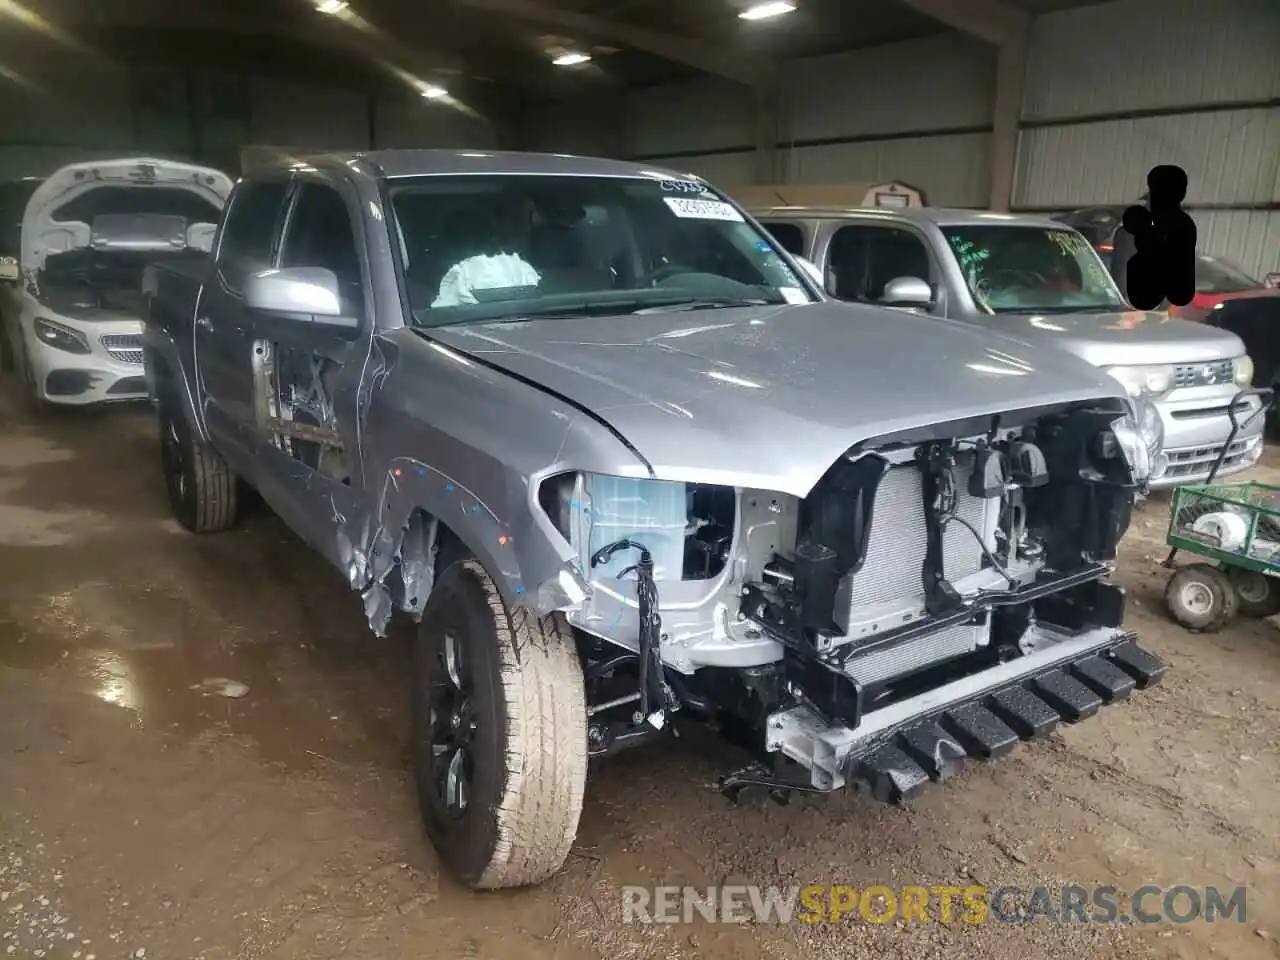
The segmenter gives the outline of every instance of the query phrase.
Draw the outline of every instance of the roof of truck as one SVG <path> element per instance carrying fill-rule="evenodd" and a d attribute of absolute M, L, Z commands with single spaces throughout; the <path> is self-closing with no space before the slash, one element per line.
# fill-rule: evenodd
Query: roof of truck
<path fill-rule="evenodd" d="M 1002 222 L 1009 222 L 1022 226 L 1031 226 L 1062 230 L 1065 224 L 1043 216 L 1037 215 L 998 213 L 971 209 L 932 207 L 896 208 L 872 207 L 799 206 L 775 206 L 766 208 L 752 208 L 751 213 L 758 218 L 835 219 L 871 219 L 943 226 L 976 226 Z"/>
<path fill-rule="evenodd" d="M 690 174 L 668 170 L 648 164 L 574 155 L 486 150 L 461 150 L 424 149 L 420 150 L 375 150 L 339 159 L 345 161 L 359 158 L 371 163 L 387 178 L 427 175 L 487 174 L 508 175 L 518 174 L 623 177 L 649 177 L 658 176 L 671 179 L 687 179 Z"/>

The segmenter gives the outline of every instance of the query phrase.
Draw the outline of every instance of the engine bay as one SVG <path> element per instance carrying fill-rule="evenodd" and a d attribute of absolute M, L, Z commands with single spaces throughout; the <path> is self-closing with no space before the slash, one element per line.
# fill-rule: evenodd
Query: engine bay
<path fill-rule="evenodd" d="M 1026 655 L 1057 638 L 1120 625 L 1124 594 L 1104 583 L 1141 479 L 1141 456 L 1123 409 L 1098 405 L 994 417 L 984 424 L 948 424 L 915 436 L 885 438 L 850 449 L 803 499 L 754 490 L 573 474 L 556 477 L 539 491 L 542 506 L 575 548 L 592 589 L 586 601 L 567 616 L 596 649 L 598 663 L 633 656 L 644 667 L 640 703 L 631 722 L 691 706 L 758 729 L 767 717 L 800 703 L 830 724 L 856 729 L 866 716 L 938 686 Z"/>

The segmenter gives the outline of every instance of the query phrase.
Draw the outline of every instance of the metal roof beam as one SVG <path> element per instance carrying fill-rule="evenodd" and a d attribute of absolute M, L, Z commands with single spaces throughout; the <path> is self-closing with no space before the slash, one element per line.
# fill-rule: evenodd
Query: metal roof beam
<path fill-rule="evenodd" d="M 772 65 L 759 59 L 735 54 L 726 55 L 721 48 L 702 42 L 558 8 L 533 0 L 455 0 L 460 4 L 578 33 L 617 43 L 753 87 L 758 87 L 766 83 L 773 73 Z"/>
<path fill-rule="evenodd" d="M 1025 33 L 1030 24 L 1031 16 L 1027 11 L 996 0 L 902 0 L 906 5 L 956 30 L 997 46 L 1001 45 Z"/>

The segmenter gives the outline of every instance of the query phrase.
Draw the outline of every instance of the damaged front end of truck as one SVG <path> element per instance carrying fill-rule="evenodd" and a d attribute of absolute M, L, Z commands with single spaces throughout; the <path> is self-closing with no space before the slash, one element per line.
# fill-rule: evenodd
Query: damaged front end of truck
<path fill-rule="evenodd" d="M 1150 454 L 1130 406 L 1118 399 L 1039 407 L 915 429 L 862 442 L 839 457 L 805 497 L 761 489 L 565 472 L 541 482 L 538 502 L 575 553 L 586 596 L 563 607 L 581 642 L 588 684 L 590 753 L 599 756 L 661 735 L 675 718 L 698 717 L 755 754 L 722 781 L 727 794 L 761 786 L 781 799 L 793 790 L 823 792 L 856 785 L 889 802 L 907 802 L 929 783 L 953 776 L 969 757 L 989 759 L 1159 681 L 1165 666 L 1123 629 L 1124 591 L 1107 580 L 1136 495 L 1150 471 Z"/>

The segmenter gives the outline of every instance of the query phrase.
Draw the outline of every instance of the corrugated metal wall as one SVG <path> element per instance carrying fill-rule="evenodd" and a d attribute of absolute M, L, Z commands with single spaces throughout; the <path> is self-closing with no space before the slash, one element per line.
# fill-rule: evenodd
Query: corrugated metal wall
<path fill-rule="evenodd" d="M 984 44 L 953 33 L 925 39 L 786 64 L 784 75 L 780 163 L 783 179 L 792 182 L 901 179 L 923 188 L 933 203 L 979 207 L 986 203 L 995 58 Z M 634 90 L 627 99 L 631 117 L 630 154 L 662 165 L 697 173 L 723 185 L 750 183 L 754 178 L 752 102 L 744 89 L 718 80 Z"/>
<path fill-rule="evenodd" d="M 428 103 L 409 94 L 372 105 L 367 94 L 338 88 L 208 72 L 123 70 L 63 78 L 57 92 L 24 85 L 0 76 L 0 179 L 46 175 L 65 163 L 139 152 L 194 159 L 235 170 L 241 146 L 252 142 L 310 149 L 367 149 L 372 134 L 378 146 L 413 147 L 494 146 L 498 138 L 492 127 L 440 103 Z"/>
<path fill-rule="evenodd" d="M 1144 192 L 1146 172 L 1157 163 L 1176 163 L 1189 173 L 1188 203 L 1199 228 L 1200 249 L 1235 259 L 1256 275 L 1280 266 L 1280 0 L 1120 0 L 1116 2 L 1045 15 L 1034 22 L 1015 191 L 1015 208 L 1054 209 L 1133 201 Z"/>

